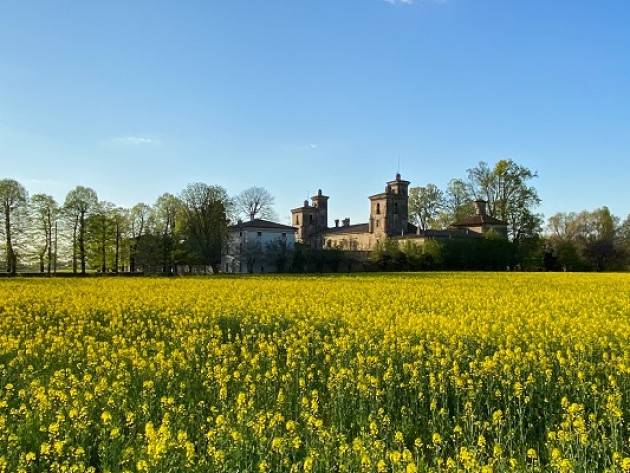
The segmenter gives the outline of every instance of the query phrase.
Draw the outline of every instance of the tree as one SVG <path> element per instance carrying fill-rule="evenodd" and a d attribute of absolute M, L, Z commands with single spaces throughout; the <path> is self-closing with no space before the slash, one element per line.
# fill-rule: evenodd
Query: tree
<path fill-rule="evenodd" d="M 508 223 L 508 233 L 513 241 L 532 236 L 539 232 L 542 221 L 542 217 L 533 211 L 539 205 L 540 199 L 535 188 L 529 185 L 530 180 L 538 176 L 535 172 L 510 160 L 499 160 L 492 169 L 484 162 L 480 162 L 476 167 L 468 170 L 468 185 L 475 198 L 487 201 L 489 215 Z"/>
<path fill-rule="evenodd" d="M 254 240 L 250 240 L 241 245 L 239 252 L 239 257 L 241 262 L 245 262 L 248 274 L 255 272 L 256 264 L 264 263 L 264 250 L 260 241 Z"/>
<path fill-rule="evenodd" d="M 227 216 L 231 210 L 231 203 L 225 190 L 219 186 L 212 186 L 202 183 L 194 183 L 188 185 L 180 194 L 182 214 L 182 226 L 183 240 L 190 259 L 201 264 L 210 265 L 214 272 L 218 272 L 221 258 L 222 250 L 227 242 L 228 234 L 228 223 Z"/>
<path fill-rule="evenodd" d="M 171 194 L 166 193 L 158 197 L 153 209 L 153 215 L 155 231 L 159 235 L 162 271 L 170 274 L 173 270 L 175 255 L 174 255 L 177 245 L 176 230 L 178 213 L 180 212 L 182 204 L 178 198 Z"/>
<path fill-rule="evenodd" d="M 114 225 L 113 218 L 114 205 L 109 202 L 99 202 L 88 219 L 88 227 L 87 235 L 90 258 L 93 263 L 91 266 L 95 268 L 99 268 L 102 273 L 107 272 L 110 266 L 112 244 L 114 240 Z"/>
<path fill-rule="evenodd" d="M 0 180 L 0 204 L 2 211 L 2 217 L 4 221 L 4 225 L 7 273 L 16 274 L 17 270 L 17 255 L 15 251 L 14 240 L 14 233 L 15 225 L 13 220 L 17 213 L 24 209 L 27 202 L 27 192 L 23 186 L 15 180 L 11 179 Z"/>
<path fill-rule="evenodd" d="M 451 224 L 459 221 L 473 212 L 473 198 L 467 185 L 462 179 L 452 179 L 449 183 L 443 195 L 443 200 L 442 211 L 438 217 L 440 227 L 445 228 Z"/>
<path fill-rule="evenodd" d="M 286 241 L 282 240 L 276 240 L 266 244 L 265 258 L 270 266 L 271 267 L 275 267 L 276 272 L 281 273 L 285 272 L 290 267 L 292 252 L 289 248 Z"/>
<path fill-rule="evenodd" d="M 616 247 L 621 258 L 622 264 L 627 267 L 630 266 L 630 213 L 623 222 L 617 228 L 615 241 Z"/>
<path fill-rule="evenodd" d="M 73 249 L 72 258 L 72 264 L 73 272 L 77 273 L 77 249 L 82 274 L 86 274 L 86 221 L 92 210 L 98 205 L 98 198 L 96 193 L 93 189 L 81 186 L 78 186 L 67 194 L 64 204 L 64 208 L 68 217 L 71 222 L 73 230 L 72 245 Z"/>
<path fill-rule="evenodd" d="M 32 218 L 34 226 L 39 238 L 35 237 L 40 243 L 37 252 L 39 263 L 39 268 L 42 273 L 46 270 L 47 274 L 52 274 L 53 262 L 56 255 L 54 248 L 56 244 L 56 237 L 53 236 L 59 212 L 59 208 L 57 203 L 52 196 L 40 193 L 32 196 L 31 200 Z"/>
<path fill-rule="evenodd" d="M 241 214 L 247 216 L 251 221 L 257 218 L 272 219 L 276 217 L 273 207 L 274 203 L 274 197 L 265 188 L 253 186 L 243 191 L 235 198 L 236 210 Z"/>
<path fill-rule="evenodd" d="M 613 216 L 610 212 L 608 208 L 604 206 L 589 213 L 585 212 L 583 216 L 586 234 L 582 236 L 583 254 L 588 263 L 596 270 L 600 271 L 613 268 L 619 259 L 615 245 L 616 232 L 618 224 L 618 218 Z"/>
<path fill-rule="evenodd" d="M 610 269 L 622 268 L 625 251 L 619 243 L 619 235 L 623 227 L 618 225 L 619 219 L 611 214 L 607 206 L 591 211 L 582 211 L 578 213 L 558 213 L 549 218 L 547 225 L 548 243 L 556 257 L 558 265 L 565 270 L 574 270 L 593 269 L 599 271 Z"/>
<path fill-rule="evenodd" d="M 409 217 L 421 230 L 425 230 L 438 227 L 438 218 L 444 206 L 444 197 L 443 192 L 435 185 L 430 183 L 423 187 L 414 187 L 409 190 Z"/>
<path fill-rule="evenodd" d="M 129 213 L 125 208 L 118 207 L 111 210 L 111 222 L 113 227 L 114 245 L 114 255 L 113 270 L 115 273 L 119 272 L 121 264 L 123 260 L 121 256 L 122 248 L 125 235 L 128 227 Z M 124 269 L 124 263 L 123 265 L 123 271 Z"/>
<path fill-rule="evenodd" d="M 131 273 L 136 272 L 137 267 L 136 257 L 138 242 L 139 239 L 144 236 L 148 226 L 149 217 L 151 213 L 151 207 L 144 203 L 139 203 L 131 208 L 129 216 L 130 237 L 131 239 L 129 251 L 129 258 L 130 256 L 129 266 Z"/>

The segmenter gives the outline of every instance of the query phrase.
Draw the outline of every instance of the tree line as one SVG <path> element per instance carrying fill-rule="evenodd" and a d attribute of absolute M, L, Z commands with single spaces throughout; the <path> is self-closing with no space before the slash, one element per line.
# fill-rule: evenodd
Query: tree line
<path fill-rule="evenodd" d="M 166 192 L 158 197 L 153 205 L 139 203 L 130 208 L 124 208 L 98 198 L 96 191 L 88 187 L 78 186 L 69 192 L 61 204 L 51 196 L 41 192 L 30 196 L 24 186 L 14 179 L 1 179 L 0 184 L 0 235 L 4 242 L 0 255 L 0 269 L 13 275 L 20 271 L 34 271 L 50 274 L 60 271 L 83 275 L 90 271 L 106 273 L 134 273 L 139 270 L 166 273 L 174 273 L 176 265 L 202 266 L 217 271 L 228 234 L 228 225 L 242 216 L 249 218 L 273 217 L 273 196 L 264 188 L 252 187 L 231 198 L 222 186 L 199 183 L 188 184 L 177 196 Z"/>
<path fill-rule="evenodd" d="M 173 273 L 177 265 L 200 266 L 218 271 L 222 253 L 227 241 L 229 225 L 241 218 L 276 219 L 273 196 L 263 187 L 251 187 L 231 197 L 222 186 L 199 183 L 188 184 L 178 195 L 163 193 L 151 206 L 141 202 L 127 209 L 100 199 L 93 189 L 81 186 L 72 189 L 61 203 L 43 192 L 30 196 L 23 185 L 12 179 L 2 179 L 0 183 L 0 236 L 4 243 L 0 251 L 0 270 L 13 274 L 19 271 L 34 271 L 50 274 L 60 271 L 82 274 L 91 271 L 110 273 L 160 272 Z M 554 214 L 546 222 L 537 209 L 541 200 L 533 183 L 537 173 L 511 160 L 501 160 L 492 165 L 482 162 L 467 171 L 466 177 L 452 179 L 444 189 L 430 183 L 409 190 L 409 219 L 422 230 L 443 229 L 473 213 L 473 201 L 480 199 L 487 201 L 487 214 L 508 223 L 508 242 L 490 234 L 480 241 L 455 238 L 431 242 L 423 248 L 383 241 L 373 252 L 370 262 L 377 269 L 503 269 L 507 267 L 528 270 L 602 271 L 627 269 L 630 264 L 630 215 L 622 221 L 605 207 L 589 211 Z M 299 248 L 290 255 L 285 249 L 273 252 L 276 266 L 285 270 L 338 269 L 345 256 Z"/>
<path fill-rule="evenodd" d="M 501 160 L 491 166 L 484 162 L 467 170 L 466 178 L 453 178 L 443 190 L 431 183 L 424 186 L 412 187 L 409 192 L 409 219 L 423 230 L 443 229 L 473 212 L 473 201 L 479 199 L 486 201 L 488 214 L 507 223 L 509 241 L 505 242 L 490 235 L 481 241 L 454 239 L 431 244 L 425 249 L 424 256 L 418 254 L 418 249 L 400 247 L 385 243 L 376 250 L 375 257 L 380 264 L 392 268 L 490 269 L 502 269 L 509 267 L 532 270 L 597 271 L 626 269 L 630 263 L 630 214 L 623 222 L 605 207 L 573 213 L 557 213 L 547 220 L 536 210 L 542 200 L 532 182 L 537 177 L 537 173 L 511 160 Z"/>

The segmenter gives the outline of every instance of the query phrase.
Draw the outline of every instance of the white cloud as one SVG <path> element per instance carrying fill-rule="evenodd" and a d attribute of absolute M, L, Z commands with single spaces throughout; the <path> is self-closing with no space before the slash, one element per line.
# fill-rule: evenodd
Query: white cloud
<path fill-rule="evenodd" d="M 309 148 L 312 149 L 317 149 L 318 147 L 318 145 L 314 143 L 310 143 L 312 144 L 309 144 Z"/>
<path fill-rule="evenodd" d="M 161 141 L 156 138 L 145 136 L 133 136 L 127 136 L 115 137 L 108 140 L 107 139 L 107 143 L 117 145 L 128 145 L 132 146 L 151 145 L 161 145 Z"/>

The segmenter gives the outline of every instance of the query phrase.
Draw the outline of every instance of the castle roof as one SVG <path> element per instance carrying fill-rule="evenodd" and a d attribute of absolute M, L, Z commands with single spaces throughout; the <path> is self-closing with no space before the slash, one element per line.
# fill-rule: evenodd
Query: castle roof
<path fill-rule="evenodd" d="M 249 220 L 251 221 L 240 222 L 229 227 L 230 230 L 239 230 L 251 228 L 254 229 L 271 229 L 291 231 L 297 231 L 296 227 L 289 226 L 266 220 L 260 219 Z"/>
<path fill-rule="evenodd" d="M 455 228 L 446 230 L 421 230 L 414 233 L 409 233 L 404 235 L 400 235 L 391 237 L 391 238 L 400 240 L 401 239 L 410 239 L 433 238 L 441 238 L 462 237 L 469 236 L 482 238 L 481 234 L 474 232 L 466 231 L 465 229 Z"/>
<path fill-rule="evenodd" d="M 450 226 L 457 227 L 468 227 L 472 226 L 493 225 L 508 225 L 505 221 L 500 220 L 486 214 L 474 214 L 463 218 L 459 221 Z"/>
<path fill-rule="evenodd" d="M 332 227 L 327 229 L 323 232 L 324 234 L 335 233 L 351 233 L 355 234 L 358 233 L 366 233 L 369 231 L 369 227 L 368 223 L 362 223 L 360 224 L 356 224 L 336 227 Z"/>

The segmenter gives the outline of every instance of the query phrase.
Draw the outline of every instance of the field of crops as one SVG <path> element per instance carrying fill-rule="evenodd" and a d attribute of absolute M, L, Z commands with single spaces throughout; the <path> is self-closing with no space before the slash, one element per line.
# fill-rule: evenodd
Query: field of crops
<path fill-rule="evenodd" d="M 60 279 L 0 280 L 0 472 L 38 471 L 269 472 L 576 471 L 630 471 L 630 275 L 448 273 L 442 274 L 170 279 Z"/>

